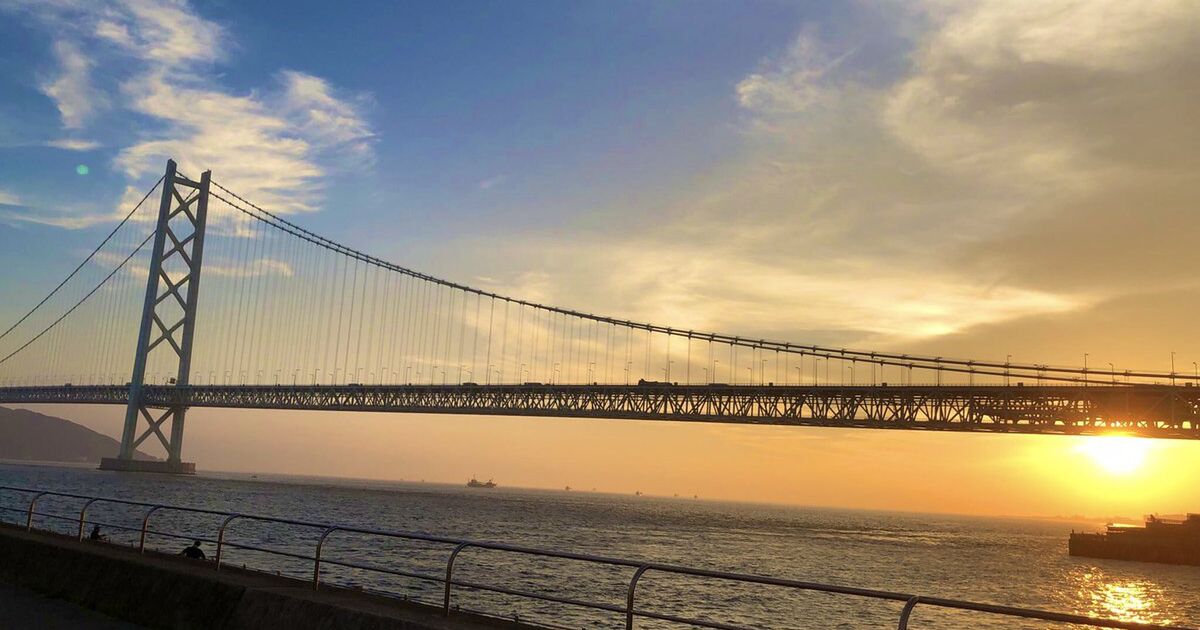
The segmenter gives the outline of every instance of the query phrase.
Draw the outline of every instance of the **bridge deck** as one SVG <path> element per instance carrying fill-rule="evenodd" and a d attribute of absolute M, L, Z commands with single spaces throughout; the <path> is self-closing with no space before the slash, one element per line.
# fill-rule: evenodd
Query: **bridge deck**
<path fill-rule="evenodd" d="M 630 419 L 748 424 L 1090 435 L 1118 432 L 1143 437 L 1200 439 L 1200 387 L 1153 385 L 1107 386 L 999 386 L 866 386 L 630 385 L 454 385 L 259 385 L 145 386 L 143 402 L 150 406 L 172 406 L 298 410 L 356 411 Z M 129 391 L 123 386 L 0 387 L 0 403 L 73 403 L 126 405 Z"/>

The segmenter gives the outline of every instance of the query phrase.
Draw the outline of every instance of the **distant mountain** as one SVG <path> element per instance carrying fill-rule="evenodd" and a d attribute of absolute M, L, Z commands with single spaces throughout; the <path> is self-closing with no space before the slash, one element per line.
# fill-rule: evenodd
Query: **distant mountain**
<path fill-rule="evenodd" d="M 0 407 L 0 459 L 40 461 L 74 462 L 99 462 L 102 457 L 114 457 L 119 451 L 119 441 L 70 421 L 25 410 Z M 158 459 L 137 450 L 135 459 L 150 460 Z"/>

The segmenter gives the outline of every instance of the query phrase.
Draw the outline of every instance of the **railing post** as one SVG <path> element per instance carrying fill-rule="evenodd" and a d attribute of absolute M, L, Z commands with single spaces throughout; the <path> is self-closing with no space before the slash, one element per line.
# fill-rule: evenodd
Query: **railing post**
<path fill-rule="evenodd" d="M 91 498 L 85 503 L 80 512 L 78 534 L 78 540 L 82 541 L 84 537 L 85 518 L 86 512 L 89 506 L 100 499 L 98 498 Z"/>
<path fill-rule="evenodd" d="M 36 504 L 41 497 L 50 494 L 47 492 L 40 492 L 33 497 L 31 501 L 28 509 L 26 531 L 32 531 L 32 521 Z"/>
<path fill-rule="evenodd" d="M 908 626 L 908 622 L 915 607 L 920 601 L 920 596 L 914 595 L 908 599 L 901 613 L 898 625 L 896 630 L 907 630 Z"/>
<path fill-rule="evenodd" d="M 242 516 L 241 514 L 231 514 L 224 520 L 219 529 L 215 559 L 215 569 L 219 571 L 221 565 L 223 548 L 224 536 L 227 525 L 232 521 Z"/>
<path fill-rule="evenodd" d="M 145 545 L 149 520 L 152 514 L 165 506 L 159 505 L 155 505 L 148 510 L 144 516 L 140 533 L 139 548 L 139 553 L 144 554 Z"/>
<path fill-rule="evenodd" d="M 313 589 L 318 591 L 319 583 L 320 568 L 323 546 L 326 539 L 330 534 L 340 529 L 335 526 L 331 526 L 323 531 L 317 542 L 316 550 L 314 558 L 313 581 Z"/>
<path fill-rule="evenodd" d="M 641 565 L 635 572 L 632 577 L 627 591 L 626 614 L 626 630 L 632 630 L 634 623 L 634 617 L 635 597 L 636 587 L 640 579 L 645 572 L 651 568 L 647 565 Z"/>
<path fill-rule="evenodd" d="M 450 613 L 452 582 L 453 567 L 457 555 L 470 544 L 465 542 L 456 546 L 450 555 L 447 564 L 444 589 L 444 615 L 448 617 Z"/>

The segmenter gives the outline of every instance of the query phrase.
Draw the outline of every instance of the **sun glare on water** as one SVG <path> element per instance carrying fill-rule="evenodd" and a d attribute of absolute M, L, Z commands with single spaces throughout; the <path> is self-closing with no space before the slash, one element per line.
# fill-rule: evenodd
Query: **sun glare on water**
<path fill-rule="evenodd" d="M 1077 450 L 1091 459 L 1094 464 L 1108 473 L 1116 475 L 1123 475 L 1135 472 L 1143 466 L 1153 446 L 1151 440 L 1139 438 L 1117 436 L 1087 437 L 1085 442 L 1077 446 Z"/>

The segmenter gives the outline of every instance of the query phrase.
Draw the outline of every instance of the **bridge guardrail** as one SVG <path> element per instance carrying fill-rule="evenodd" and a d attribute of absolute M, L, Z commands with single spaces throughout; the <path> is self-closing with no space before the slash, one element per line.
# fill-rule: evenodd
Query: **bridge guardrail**
<path fill-rule="evenodd" d="M 144 553 L 147 534 L 217 544 L 213 570 L 221 570 L 223 549 L 229 547 L 260 552 L 312 562 L 313 574 L 309 582 L 314 590 L 320 588 L 322 563 L 443 584 L 442 614 L 451 616 L 453 587 L 462 587 L 624 615 L 626 630 L 632 630 L 638 617 L 719 630 L 751 630 L 747 627 L 636 608 L 637 585 L 646 572 L 656 572 L 727 581 L 904 603 L 897 624 L 898 630 L 906 630 L 914 610 L 919 605 L 987 614 L 1095 627 L 1149 630 L 1197 630 L 1189 627 L 1138 622 L 905 593 L 698 568 L 572 552 L 541 549 L 503 543 L 455 538 L 414 532 L 393 531 L 259 515 L 0 485 L 0 491 L 14 492 L 32 496 L 26 509 L 0 506 L 0 510 L 24 513 L 26 531 L 34 531 L 34 516 L 78 522 L 78 540 L 83 540 L 86 523 L 139 533 L 138 551 Z M 454 577 L 455 559 L 469 547 L 538 557 L 571 560 L 633 569 L 624 606 L 462 580 Z M 325 540 L 336 532 L 343 532 L 443 544 L 452 547 L 447 559 L 444 576 L 433 575 L 322 557 Z M 240 519 L 320 529 L 321 533 L 312 556 L 225 541 L 225 532 L 229 524 Z M 224 517 L 215 539 L 149 529 L 151 516 L 163 510 Z M 86 519 L 87 510 L 97 502 L 145 508 L 140 528 Z M 43 496 L 85 500 L 78 517 L 37 511 L 36 504 Z"/>

